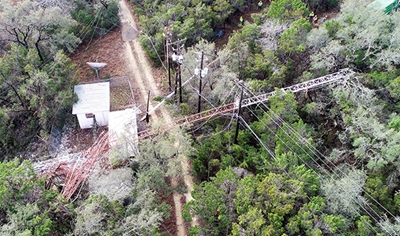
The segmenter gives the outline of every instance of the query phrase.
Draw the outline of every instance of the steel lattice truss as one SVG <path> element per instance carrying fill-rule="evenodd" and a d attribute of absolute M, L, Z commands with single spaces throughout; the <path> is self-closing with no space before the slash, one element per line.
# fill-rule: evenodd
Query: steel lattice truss
<path fill-rule="evenodd" d="M 324 76 L 311 80 L 296 84 L 288 87 L 283 88 L 279 89 L 284 92 L 290 91 L 294 93 L 306 90 L 316 89 L 317 88 L 322 87 L 328 84 L 347 78 L 348 76 L 351 72 L 352 71 L 347 68 L 346 69 L 342 69 L 335 73 Z M 276 94 L 276 90 L 272 92 L 260 95 L 245 99 L 243 99 L 241 107 L 245 107 L 261 103 L 266 101 L 272 96 Z"/>
<path fill-rule="evenodd" d="M 47 176 L 48 181 L 58 177 L 62 178 L 65 183 L 62 193 L 63 197 L 68 201 L 86 178 L 90 172 L 98 163 L 102 164 L 101 168 L 107 167 L 107 159 L 104 154 L 110 149 L 109 142 L 115 137 L 110 137 L 108 132 L 103 131 L 93 145 L 87 150 L 75 158 L 68 158 L 70 157 L 55 160 L 53 159 L 48 162 L 42 163 L 42 167 L 37 165 L 36 164 L 35 171 L 41 172 L 38 176 Z"/>
<path fill-rule="evenodd" d="M 195 114 L 187 116 L 164 125 L 158 129 L 158 133 L 164 132 L 178 126 L 208 119 L 212 117 L 231 112 L 238 108 L 238 104 L 232 103 L 224 105 L 218 107 Z M 285 92 L 290 91 L 294 93 L 306 90 L 316 89 L 324 86 L 344 79 L 348 77 L 352 72 L 350 69 L 346 68 L 338 71 L 339 72 L 334 73 L 311 80 L 293 85 L 285 88 L 281 88 L 281 91 Z M 272 96 L 276 94 L 276 90 L 272 92 L 248 98 L 242 100 L 241 106 L 245 107 L 261 103 L 266 101 Z M 138 133 L 138 139 L 145 139 L 156 134 L 152 130 L 146 129 Z"/>
<path fill-rule="evenodd" d="M 110 148 L 110 143 L 115 142 L 116 136 L 103 131 L 94 144 L 87 150 L 78 156 L 74 158 L 67 157 L 56 160 L 53 159 L 36 165 L 34 170 L 41 173 L 40 176 L 46 176 L 50 180 L 60 176 L 64 179 L 65 183 L 62 193 L 64 198 L 68 200 L 70 199 L 98 162 L 102 164 L 101 168 L 106 168 L 107 159 L 105 154 Z M 223 105 L 218 107 L 185 117 L 166 124 L 160 127 L 157 132 L 160 133 L 167 131 L 175 127 L 208 119 L 220 115 L 238 110 L 238 102 Z M 347 78 L 352 71 L 348 69 L 343 69 L 335 73 L 324 76 L 311 80 L 281 89 L 284 92 L 290 91 L 294 93 L 299 91 L 315 89 L 340 80 Z M 270 97 L 276 94 L 276 91 L 248 98 L 242 100 L 242 107 L 246 107 L 267 101 Z M 138 133 L 138 139 L 144 139 L 152 136 L 156 133 L 148 129 Z"/>
<path fill-rule="evenodd" d="M 81 164 L 76 166 L 70 171 L 68 173 L 65 184 L 62 194 L 65 199 L 69 200 L 76 191 L 85 178 L 86 178 L 97 162 L 98 162 L 102 159 L 103 155 L 109 148 L 109 137 L 108 132 L 104 132 L 100 134 L 100 135 L 95 144 L 82 154 L 83 157 L 86 157 L 85 161 Z"/>

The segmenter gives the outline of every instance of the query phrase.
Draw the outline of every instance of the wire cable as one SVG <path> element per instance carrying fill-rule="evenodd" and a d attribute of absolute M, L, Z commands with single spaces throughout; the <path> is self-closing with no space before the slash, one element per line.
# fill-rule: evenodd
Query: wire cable
<path fill-rule="evenodd" d="M 210 116 L 207 120 L 202 123 L 198 128 L 197 126 L 195 130 L 188 131 L 190 132 L 188 133 L 193 133 L 203 127 L 211 120 L 212 116 Z M 232 122 L 233 117 L 234 117 L 232 112 L 232 114 L 231 121 L 229 123 L 224 129 L 218 132 L 219 133 L 225 130 L 227 130 Z M 228 97 L 236 87 L 237 86 L 233 86 L 229 93 L 228 92 Z M 226 104 L 226 100 L 225 98 L 223 105 L 220 106 L 222 106 Z"/>
<path fill-rule="evenodd" d="M 262 105 L 275 116 L 275 118 L 279 120 L 280 124 L 264 110 L 263 110 L 278 127 L 300 148 L 307 155 L 320 167 L 322 168 L 314 158 L 312 158 L 310 154 L 306 151 L 305 151 L 303 147 L 296 142 L 295 141 L 292 137 L 287 134 L 289 133 L 282 128 L 286 126 L 293 134 L 295 134 L 296 138 L 299 139 L 303 140 L 303 143 L 307 144 L 306 147 L 322 162 L 337 176 L 340 177 L 335 171 L 326 164 L 324 160 L 315 153 L 310 147 L 311 146 L 312 146 L 308 141 L 301 137 L 301 135 L 289 125 L 280 117 L 267 106 L 262 101 L 261 103 Z M 371 211 L 383 221 L 384 219 L 368 204 L 366 204 Z M 378 225 L 380 223 L 360 204 L 359 204 L 362 209 L 373 219 L 375 220 Z M 332 163 L 344 176 L 348 177 L 347 175 L 338 168 Z M 245 86 L 244 86 L 248 92 L 249 91 L 253 96 L 255 96 L 250 89 L 249 89 Z M 361 190 L 367 194 L 373 199 L 361 186 L 359 186 Z M 326 174 L 332 178 L 333 180 L 333 177 L 325 170 Z M 390 234 L 391 233 L 386 230 L 388 229 L 383 229 L 386 231 Z M 322 154 L 319 152 L 318 150 L 319 154 Z M 350 177 L 349 179 L 352 181 Z M 355 185 L 354 181 L 353 182 Z"/>
<path fill-rule="evenodd" d="M 323 178 L 305 161 L 299 156 L 298 156 L 296 152 L 293 151 L 287 143 L 283 142 L 285 146 L 289 148 L 293 153 L 296 157 L 297 157 L 311 170 L 322 180 Z M 258 117 L 255 113 L 251 111 L 262 124 L 266 127 L 282 141 L 279 136 L 268 127 L 268 125 L 263 122 L 263 120 Z M 375 220 L 375 219 L 361 204 L 356 201 L 353 201 L 357 204 L 373 219 Z M 325 171 L 328 176 L 333 180 L 335 180 L 329 173 Z M 352 209 L 360 216 L 359 212 L 353 207 L 351 206 Z M 351 199 L 354 200 L 354 198 L 350 196 Z M 371 226 L 371 227 L 373 230 L 375 229 Z M 297 145 L 299 144 L 295 142 Z M 288 134 L 285 135 L 289 136 Z M 315 164 L 319 165 L 318 163 Z M 249 108 L 248 108 L 249 110 L 251 109 Z M 367 222 L 366 222 L 367 224 L 369 223 Z M 293 141 L 295 141 L 294 139 Z M 344 188 L 343 190 L 345 190 Z M 312 157 L 311 158 L 312 160 Z"/>
<path fill-rule="evenodd" d="M 275 118 L 282 124 L 280 127 L 287 127 L 288 130 L 295 135 L 296 138 L 302 141 L 311 153 L 315 156 L 332 172 L 338 177 L 340 177 L 336 172 L 336 171 L 329 166 L 324 160 L 324 159 L 320 157 L 323 157 L 332 165 L 343 175 L 347 177 L 349 177 L 331 161 L 305 139 L 292 127 L 286 122 L 278 115 L 267 106 L 263 103 L 260 103 L 265 107 L 266 107 L 268 111 L 272 113 Z M 367 196 L 374 200 L 375 202 L 379 202 L 376 200 L 369 194 L 363 190 Z M 394 216 L 385 208 L 379 203 L 379 204 L 382 208 L 394 218 Z M 308 154 L 308 153 L 304 149 L 302 150 Z M 381 218 L 380 216 L 381 220 L 383 220 L 382 216 Z M 272 117 L 269 118 L 273 119 Z M 375 211 L 374 212 L 377 214 Z"/>
<path fill-rule="evenodd" d="M 246 128 L 250 130 L 253 135 L 257 140 L 264 148 L 273 158 L 276 162 L 277 161 L 276 157 L 273 155 L 271 155 L 272 151 L 266 147 L 266 146 L 263 142 L 251 128 L 250 125 L 247 124 L 242 117 L 240 117 L 241 121 L 245 123 L 246 124 Z M 290 146 L 283 142 L 292 152 L 295 156 L 299 158 L 306 166 L 316 174 L 321 181 L 324 179 L 321 175 L 317 172 L 305 161 L 301 157 L 297 155 L 297 153 L 290 148 Z M 284 141 L 270 128 L 269 128 L 267 124 L 263 123 L 263 121 L 257 116 L 255 117 L 261 122 L 274 134 L 282 141 Z M 352 205 L 348 206 L 359 216 L 361 216 L 357 209 L 355 209 Z M 372 230 L 373 230 L 376 234 L 377 232 L 374 228 L 369 222 L 365 221 L 365 223 L 369 225 Z M 288 177 L 291 178 L 290 174 L 284 169 L 283 170 Z M 311 203 L 311 197 L 307 196 L 307 197 Z M 256 115 L 252 110 L 248 108 L 254 115 Z M 341 229 L 338 230 L 341 232 Z"/>

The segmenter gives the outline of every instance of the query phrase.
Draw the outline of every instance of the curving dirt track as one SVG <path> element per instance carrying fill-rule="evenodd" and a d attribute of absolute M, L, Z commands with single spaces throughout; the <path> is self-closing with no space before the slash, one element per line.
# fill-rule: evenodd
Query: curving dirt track
<path fill-rule="evenodd" d="M 119 4 L 122 26 L 122 34 L 124 41 L 124 46 L 125 64 L 130 75 L 132 85 L 136 90 L 135 99 L 142 104 L 147 98 L 149 89 L 153 96 L 162 96 L 161 89 L 156 85 L 161 85 L 160 78 L 156 78 L 152 73 L 156 71 L 151 66 L 144 51 L 136 38 L 139 33 L 138 30 L 139 29 L 135 21 L 132 7 L 127 2 L 127 0 L 121 0 Z M 176 193 L 173 195 L 176 223 L 177 228 L 176 235 L 181 236 L 188 235 L 185 229 L 182 214 L 182 207 L 181 199 L 182 195 Z M 163 122 L 168 123 L 172 121 L 172 118 L 166 109 L 160 106 L 159 112 L 154 113 L 151 117 L 151 122 L 163 121 Z M 193 182 L 191 176 L 186 174 L 184 177 L 184 181 L 187 186 L 188 192 L 184 194 L 185 201 L 187 202 L 192 199 L 190 192 L 193 188 Z M 186 159 L 181 163 L 184 173 L 189 173 L 189 167 L 187 159 Z M 154 101 L 150 101 L 150 110 L 156 105 Z M 177 185 L 177 179 L 172 179 L 172 185 Z M 195 220 L 192 224 L 198 224 Z"/>
<path fill-rule="evenodd" d="M 122 0 L 119 2 L 121 27 L 95 40 L 91 40 L 85 44 L 81 46 L 79 51 L 71 56 L 73 62 L 77 64 L 79 73 L 79 79 L 80 83 L 93 82 L 96 78 L 94 72 L 87 66 L 86 62 L 95 62 L 95 61 L 107 63 L 107 66 L 100 70 L 100 77 L 105 78 L 125 76 L 128 77 L 133 88 L 134 96 L 136 105 L 143 111 L 145 110 L 149 90 L 151 94 L 151 98 L 164 95 L 168 93 L 168 89 L 162 87 L 162 80 L 166 79 L 165 71 L 152 67 L 144 51 L 140 45 L 137 37 L 140 33 L 140 28 L 137 24 L 133 9 L 128 0 Z M 184 194 L 173 194 L 173 198 L 175 213 L 175 219 L 176 229 L 172 231 L 178 236 L 183 236 L 188 235 L 182 216 L 182 202 L 189 202 L 192 198 L 190 194 L 193 188 L 193 181 L 191 175 L 185 174 L 183 180 L 187 187 L 188 192 Z M 161 106 L 150 117 L 150 123 L 170 123 L 172 118 L 168 111 Z M 184 173 L 190 173 L 190 168 L 188 160 L 186 159 L 181 163 Z M 150 98 L 149 110 L 154 107 L 159 103 Z M 176 187 L 179 181 L 172 178 L 171 184 Z M 195 218 L 191 225 L 199 225 Z M 137 126 L 145 126 L 139 124 Z"/>

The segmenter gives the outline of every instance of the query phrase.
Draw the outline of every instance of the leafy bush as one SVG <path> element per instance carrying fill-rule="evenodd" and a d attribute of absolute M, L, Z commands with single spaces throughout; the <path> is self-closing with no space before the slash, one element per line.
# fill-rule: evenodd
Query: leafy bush
<path fill-rule="evenodd" d="M 160 1 L 156 4 L 152 1 L 143 1 L 131 0 L 135 5 L 135 11 L 139 16 L 139 21 L 143 31 L 147 35 L 141 41 L 142 45 L 155 65 L 161 65 L 157 54 L 163 54 L 163 41 L 166 39 L 161 36 L 164 31 L 165 34 L 165 27 L 168 26 L 173 36 L 172 41 L 180 39 L 186 38 L 185 46 L 191 46 L 196 44 L 202 39 L 213 40 L 215 36 L 215 29 L 220 29 L 225 23 L 231 15 L 238 11 L 242 10 L 247 1 L 241 0 L 229 1 L 225 0 L 217 1 Z"/>
<path fill-rule="evenodd" d="M 48 235 L 51 233 L 55 235 L 65 235 L 70 229 L 70 224 L 72 223 L 73 211 L 72 206 L 66 203 L 59 193 L 51 189 L 46 189 L 46 184 L 44 180 L 37 177 L 30 162 L 26 161 L 20 163 L 18 159 L 14 159 L 13 161 L 0 163 L 0 213 L 6 222 L 0 229 L 0 235 Z"/>
<path fill-rule="evenodd" d="M 320 7 L 324 9 L 325 11 L 329 11 L 333 9 L 338 6 L 339 6 L 340 1 L 338 0 L 325 0 L 320 3 Z"/>
<path fill-rule="evenodd" d="M 96 36 L 105 34 L 118 26 L 119 20 L 119 15 L 118 17 L 119 10 L 117 1 L 110 1 L 107 7 L 101 6 L 95 6 L 76 1 L 77 9 L 71 12 L 71 16 L 80 24 L 73 29 L 74 33 L 82 39 L 80 40 L 86 40 Z"/>
<path fill-rule="evenodd" d="M 306 5 L 302 1 L 298 0 L 281 0 L 279 1 L 272 1 L 269 8 L 268 15 L 269 17 L 274 18 L 281 20 L 287 20 L 291 21 L 296 20 L 308 14 L 309 12 Z"/>
<path fill-rule="evenodd" d="M 38 134 L 42 131 L 48 132 L 53 124 L 60 118 L 60 112 L 67 107 L 71 107 L 75 100 L 75 95 L 72 88 L 75 83 L 76 73 L 75 65 L 72 64 L 70 59 L 60 52 L 59 52 L 44 65 L 40 63 L 40 59 L 38 53 L 35 49 L 27 49 L 21 46 L 13 45 L 10 51 L 0 59 L 0 72 L 3 76 L 0 77 L 0 81 L 4 86 L 2 87 L 0 119 L 4 122 L 0 126 L 0 133 L 3 138 L 0 143 L 0 149 L 4 155 L 3 158 L 25 148 L 28 143 Z"/>

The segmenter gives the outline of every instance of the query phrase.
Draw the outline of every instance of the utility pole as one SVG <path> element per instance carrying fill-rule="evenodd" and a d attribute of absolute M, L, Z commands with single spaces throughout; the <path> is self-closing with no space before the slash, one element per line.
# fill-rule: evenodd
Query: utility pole
<path fill-rule="evenodd" d="M 166 33 L 166 37 L 165 44 L 167 55 L 167 62 L 168 76 L 169 90 L 172 91 L 171 78 L 171 64 L 170 60 L 171 58 L 173 62 L 177 62 L 177 71 L 175 77 L 175 81 L 174 94 L 176 94 L 177 90 L 178 82 L 179 84 L 179 102 L 182 103 L 182 99 L 181 80 L 181 69 L 180 67 L 183 62 L 183 57 L 181 54 L 181 48 L 184 46 L 179 44 L 187 39 L 178 40 L 174 42 L 172 42 L 172 34 L 170 31 L 168 26 L 165 27 Z M 175 50 L 172 46 L 173 53 L 171 57 L 170 59 L 170 56 L 170 52 L 169 47 L 173 45 L 177 45 L 177 47 Z M 177 54 L 175 54 L 175 51 L 177 51 Z"/>
<path fill-rule="evenodd" d="M 241 89 L 241 93 L 240 97 L 238 110 L 236 120 L 236 127 L 234 139 L 234 144 L 237 144 L 238 142 L 237 137 L 238 139 L 239 125 L 239 119 L 241 115 L 241 107 L 243 96 L 243 88 Z"/>
<path fill-rule="evenodd" d="M 182 64 L 178 63 L 178 72 L 179 88 L 179 102 L 181 103 L 183 102 L 182 97 L 182 88 L 181 73 L 181 65 Z"/>
<path fill-rule="evenodd" d="M 169 61 L 169 57 L 168 59 L 168 67 L 167 65 L 168 71 L 168 79 L 169 87 L 169 91 L 172 91 L 171 78 L 171 65 Z"/>
<path fill-rule="evenodd" d="M 169 45 L 168 41 L 166 46 L 167 50 L 167 63 L 168 75 L 168 79 L 169 91 L 173 90 L 172 89 L 171 80 L 171 66 L 170 62 L 169 49 Z"/>
<path fill-rule="evenodd" d="M 201 101 L 202 85 L 202 79 L 203 65 L 204 55 L 204 51 L 202 51 L 201 54 L 200 70 L 199 75 L 199 88 L 198 105 L 198 113 L 202 112 L 201 111 Z"/>
<path fill-rule="evenodd" d="M 176 71 L 175 76 L 174 91 L 174 95 L 178 94 L 177 93 L 178 81 L 178 74 Z"/>
<path fill-rule="evenodd" d="M 172 48 L 174 52 L 175 50 L 177 52 L 175 55 L 175 52 L 172 55 L 172 60 L 177 63 L 177 68 L 175 84 L 174 92 L 176 95 L 177 91 L 177 87 L 179 86 L 179 102 L 182 103 L 182 95 L 181 71 L 181 66 L 183 63 L 183 57 L 181 54 L 181 49 L 183 46 L 183 45 L 181 46 L 180 43 L 185 40 L 187 39 L 185 38 L 186 39 L 178 40 L 175 42 L 171 43 L 171 45 L 176 43 L 177 47 L 176 49 Z"/>
<path fill-rule="evenodd" d="M 146 122 L 149 123 L 149 105 L 150 95 L 150 91 L 149 89 L 147 102 L 146 117 Z"/>
<path fill-rule="evenodd" d="M 181 74 L 181 64 L 183 64 L 183 55 L 182 57 L 181 52 L 180 41 L 177 42 L 177 47 L 178 61 L 177 59 L 178 65 L 178 72 L 177 72 L 179 87 L 179 102 L 182 103 L 182 91 Z"/>
<path fill-rule="evenodd" d="M 204 58 L 205 55 L 210 56 L 212 55 L 205 54 L 204 51 L 201 51 L 200 68 L 201 69 L 196 68 L 195 71 L 195 75 L 199 75 L 199 80 L 198 105 L 198 113 L 202 112 L 201 111 L 201 106 L 202 88 L 202 78 L 203 78 L 207 75 L 208 71 L 208 66 L 204 67 L 204 60 L 207 60 L 207 58 Z M 209 65 L 213 63 L 212 61 Z"/>
<path fill-rule="evenodd" d="M 171 80 L 171 72 L 170 55 L 169 48 L 171 44 L 172 38 L 172 34 L 170 31 L 168 26 L 165 26 L 166 35 L 165 36 L 166 38 L 164 42 L 164 49 L 166 52 L 166 61 L 168 73 L 168 79 L 169 91 L 173 90 L 172 89 Z"/>

